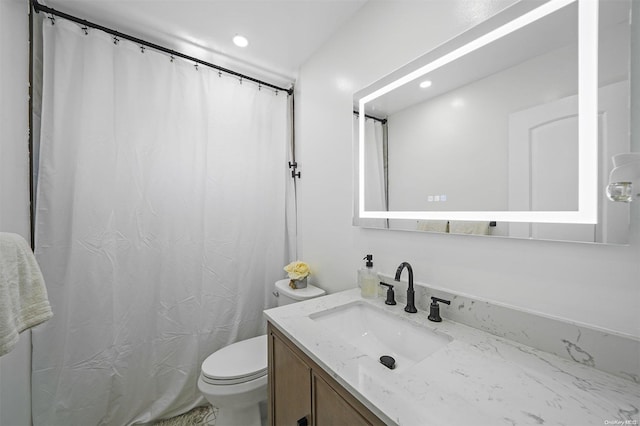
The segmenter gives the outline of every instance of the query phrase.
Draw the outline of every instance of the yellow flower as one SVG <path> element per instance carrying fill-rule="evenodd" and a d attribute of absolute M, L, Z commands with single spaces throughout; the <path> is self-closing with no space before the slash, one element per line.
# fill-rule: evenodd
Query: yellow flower
<path fill-rule="evenodd" d="M 295 280 L 302 279 L 310 274 L 310 270 L 308 265 L 304 262 L 298 261 L 294 261 L 283 268 L 288 274 L 289 278 Z"/>

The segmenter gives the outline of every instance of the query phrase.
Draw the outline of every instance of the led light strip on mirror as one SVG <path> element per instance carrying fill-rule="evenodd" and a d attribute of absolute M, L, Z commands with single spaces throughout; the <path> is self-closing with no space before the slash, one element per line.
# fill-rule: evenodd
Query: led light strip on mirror
<path fill-rule="evenodd" d="M 593 224 L 597 223 L 598 209 L 598 108 L 598 1 L 578 1 L 579 98 L 578 117 L 579 151 L 578 158 L 578 197 L 578 211 L 377 211 L 365 210 L 365 125 L 364 120 L 359 120 L 358 157 L 358 209 L 360 218 L 383 219 L 496 221 L 513 222 L 560 223 L 572 223 Z M 366 111 L 366 104 L 394 90 L 489 44 L 579 0 L 552 0 L 434 60 L 363 97 L 359 101 L 359 111 Z"/>

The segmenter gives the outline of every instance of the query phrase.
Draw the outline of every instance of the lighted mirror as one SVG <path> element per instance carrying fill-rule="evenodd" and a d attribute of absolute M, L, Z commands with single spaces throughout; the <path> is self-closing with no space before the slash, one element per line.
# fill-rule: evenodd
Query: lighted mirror
<path fill-rule="evenodd" d="M 520 2 L 354 95 L 354 142 L 356 146 L 355 223 L 362 226 L 413 230 L 626 244 L 628 236 L 629 207 L 607 201 L 604 190 L 613 155 L 629 151 L 629 77 L 630 1 L 601 1 L 553 0 L 546 2 Z"/>

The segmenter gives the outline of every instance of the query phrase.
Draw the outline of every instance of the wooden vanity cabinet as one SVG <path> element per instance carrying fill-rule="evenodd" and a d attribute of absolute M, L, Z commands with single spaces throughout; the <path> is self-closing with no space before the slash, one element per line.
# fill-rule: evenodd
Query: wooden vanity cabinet
<path fill-rule="evenodd" d="M 335 426 L 384 425 L 384 423 L 322 369 L 276 328 L 268 324 L 268 339 L 269 421 L 270 426 Z"/>

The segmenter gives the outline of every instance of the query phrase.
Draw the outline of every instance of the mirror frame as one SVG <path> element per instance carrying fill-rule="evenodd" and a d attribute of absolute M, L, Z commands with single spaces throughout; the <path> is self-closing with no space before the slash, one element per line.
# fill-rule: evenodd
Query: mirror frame
<path fill-rule="evenodd" d="M 533 9 L 530 2 L 520 2 L 435 49 L 386 77 L 355 94 L 353 98 L 358 99 L 358 111 L 366 113 L 366 104 L 383 95 L 488 44 L 575 2 L 578 2 L 578 100 L 578 126 L 579 150 L 578 159 L 579 174 L 578 195 L 578 211 L 377 211 L 365 210 L 364 146 L 365 136 L 365 120 L 359 119 L 358 161 L 357 212 L 360 219 L 460 220 L 471 221 L 596 224 L 598 213 L 598 71 L 598 1 L 550 0 L 542 5 L 535 4 Z"/>

